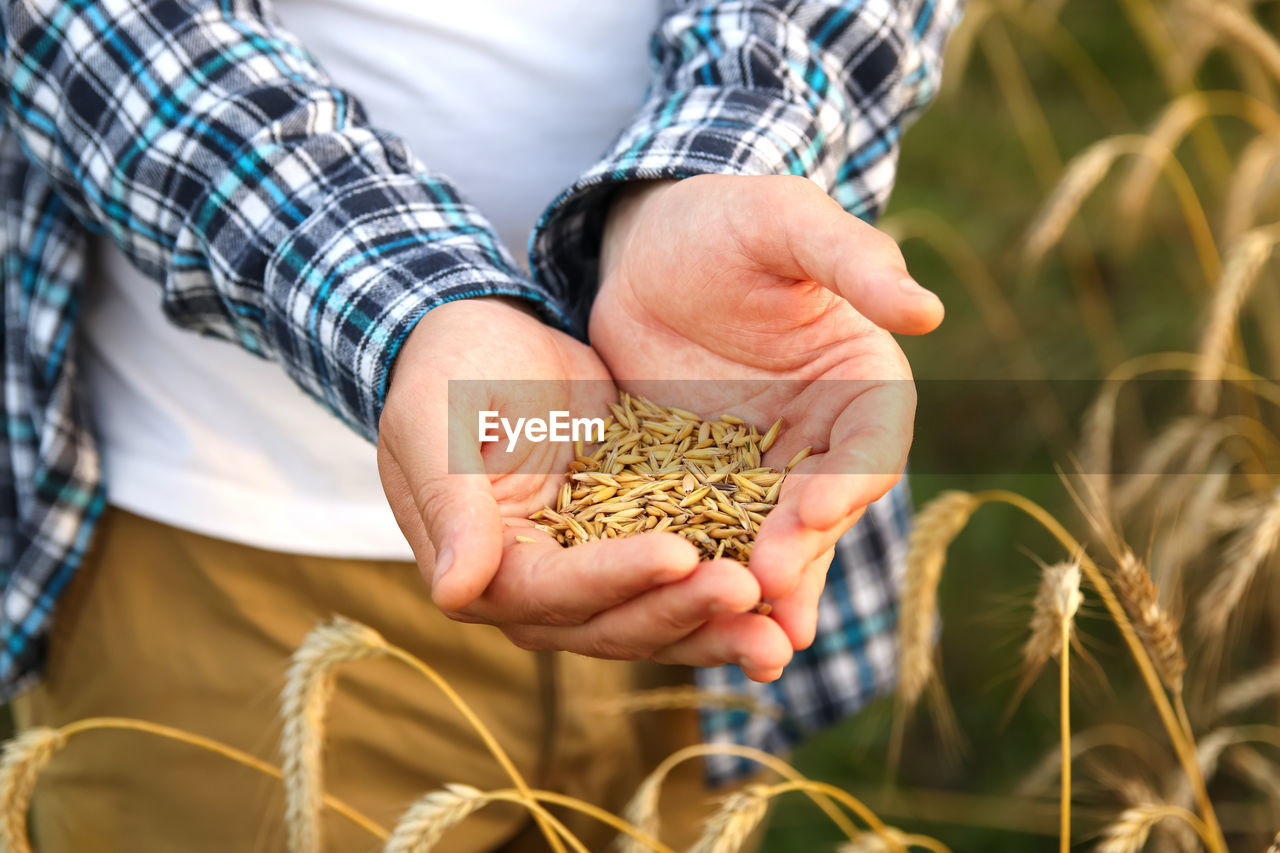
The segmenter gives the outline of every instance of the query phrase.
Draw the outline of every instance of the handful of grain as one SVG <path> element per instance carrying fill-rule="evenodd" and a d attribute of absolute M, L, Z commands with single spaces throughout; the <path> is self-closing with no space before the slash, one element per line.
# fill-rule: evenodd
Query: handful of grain
<path fill-rule="evenodd" d="M 760 465 L 762 456 L 775 443 L 782 426 L 781 418 L 763 435 L 738 417 L 723 415 L 717 420 L 705 420 L 683 409 L 661 406 L 623 392 L 607 423 L 603 442 L 587 456 L 580 443 L 555 507 L 546 507 L 530 515 L 539 527 L 567 546 L 597 539 L 624 537 L 650 531 L 670 530 L 693 542 L 704 559 L 728 557 L 747 563 L 759 525 L 777 502 L 786 473 L 809 454 L 810 447 L 798 453 L 782 471 Z"/>

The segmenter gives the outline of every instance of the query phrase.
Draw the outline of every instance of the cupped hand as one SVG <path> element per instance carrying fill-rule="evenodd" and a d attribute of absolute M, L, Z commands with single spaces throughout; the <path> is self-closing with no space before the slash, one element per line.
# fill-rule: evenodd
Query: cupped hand
<path fill-rule="evenodd" d="M 516 300 L 481 298 L 448 303 L 427 313 L 407 339 L 398 358 L 380 424 L 377 462 L 389 503 L 441 610 L 456 620 L 496 625 L 521 648 L 566 650 L 611 659 L 647 659 L 691 665 L 741 664 L 753 678 L 774 678 L 790 657 L 791 647 L 780 628 L 760 625 L 749 612 L 761 596 L 760 584 L 745 567 L 726 559 L 700 563 L 695 547 L 672 533 L 652 533 L 564 548 L 526 519 L 532 512 L 555 501 L 573 452 L 572 442 L 521 442 L 509 452 L 506 440 L 480 443 L 479 411 L 497 411 L 510 420 L 561 411 L 590 416 L 605 413 L 617 390 L 593 350 L 540 322 Z"/>
<path fill-rule="evenodd" d="M 773 607 L 772 615 L 798 650 L 813 641 L 820 595 L 836 541 L 860 516 L 865 506 L 888 491 L 901 477 L 913 430 L 915 391 L 907 361 L 889 332 L 920 334 L 942 322 L 941 301 L 910 278 L 895 242 L 846 212 L 812 181 L 791 176 L 700 176 L 679 181 L 637 185 L 614 201 L 602 246 L 600 287 L 590 317 L 590 341 L 621 388 L 707 415 L 729 412 L 764 426 L 782 417 L 787 428 L 764 462 L 781 468 L 800 449 L 811 445 L 813 454 L 797 465 L 757 537 L 749 566 Z"/>

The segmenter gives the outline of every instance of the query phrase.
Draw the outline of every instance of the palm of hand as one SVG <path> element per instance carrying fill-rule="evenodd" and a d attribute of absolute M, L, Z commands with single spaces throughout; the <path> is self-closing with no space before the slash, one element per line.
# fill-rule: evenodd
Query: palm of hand
<path fill-rule="evenodd" d="M 657 191 L 647 200 L 617 206 L 604 247 L 602 283 L 591 313 L 590 340 L 619 386 L 667 405 L 677 405 L 709 415 L 730 411 L 765 427 L 781 416 L 788 428 L 764 462 L 780 468 L 801 448 L 811 446 L 815 454 L 797 466 L 779 505 L 760 532 L 750 566 L 768 595 L 785 599 L 775 610 L 791 636 L 803 644 L 812 635 L 813 609 L 835 538 L 855 521 L 864 506 L 895 483 L 904 465 L 914 409 L 914 389 L 906 359 L 890 334 L 859 312 L 835 287 L 844 270 L 824 270 L 824 248 L 803 245 L 795 225 L 819 206 L 812 238 L 843 240 L 842 254 L 849 255 L 847 214 L 830 211 L 830 200 L 816 188 L 752 179 L 690 179 Z M 868 233 L 859 276 L 868 277 L 905 276 L 897 250 L 883 235 L 857 222 Z M 815 473 L 861 475 L 850 477 L 805 477 Z M 824 272 L 826 286 L 813 281 Z M 693 377 L 711 382 L 677 381 Z"/>

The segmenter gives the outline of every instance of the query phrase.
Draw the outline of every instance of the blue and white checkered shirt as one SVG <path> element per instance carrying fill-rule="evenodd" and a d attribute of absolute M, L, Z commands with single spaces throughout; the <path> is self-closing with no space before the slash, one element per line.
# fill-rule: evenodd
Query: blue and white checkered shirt
<path fill-rule="evenodd" d="M 82 295 L 89 233 L 105 233 L 162 289 L 166 314 L 182 328 L 222 337 L 279 363 L 304 390 L 366 437 L 374 438 L 391 366 L 406 336 L 426 311 L 449 300 L 503 293 L 533 301 L 548 322 L 581 333 L 594 289 L 601 227 L 611 191 L 623 182 L 709 173 L 809 175 L 852 212 L 873 220 L 892 185 L 899 133 L 936 89 L 942 43 L 956 17 L 959 0 L 669 2 L 651 42 L 654 76 L 645 103 L 596 165 L 552 202 L 530 239 L 531 276 L 522 272 L 484 217 L 392 135 L 369 124 L 362 110 L 280 26 L 267 0 L 2 0 L 4 107 L 0 127 L 0 285 L 4 316 L 0 451 L 0 676 L 5 696 L 38 674 L 52 609 L 83 558 L 106 493 L 78 364 L 77 314 Z M 822 602 L 817 640 L 773 686 L 750 686 L 729 667 L 700 672 L 703 685 L 761 690 L 784 708 L 783 721 L 723 711 L 704 715 L 707 738 L 775 749 L 859 706 L 893 680 L 896 575 L 909 511 L 902 489 L 874 507 L 843 544 Z M 735 760 L 711 764 L 716 779 L 737 775 Z"/>

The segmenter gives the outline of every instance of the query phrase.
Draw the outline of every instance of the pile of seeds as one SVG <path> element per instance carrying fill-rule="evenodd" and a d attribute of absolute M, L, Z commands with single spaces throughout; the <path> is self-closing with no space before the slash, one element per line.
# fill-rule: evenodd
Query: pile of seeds
<path fill-rule="evenodd" d="M 580 442 L 566 483 L 562 486 L 556 506 L 538 510 L 530 518 L 565 546 L 598 539 L 624 537 L 650 531 L 667 530 L 681 535 L 697 546 L 704 559 L 728 557 L 747 563 L 759 525 L 776 504 L 786 473 L 809 454 L 810 447 L 798 453 L 782 471 L 760 465 L 762 456 L 776 442 L 783 423 L 780 419 L 762 436 L 756 428 L 729 414 L 707 421 L 683 409 L 659 406 L 645 399 L 622 393 L 619 403 L 611 405 L 613 416 L 606 421 L 605 440 L 588 455 Z"/>

